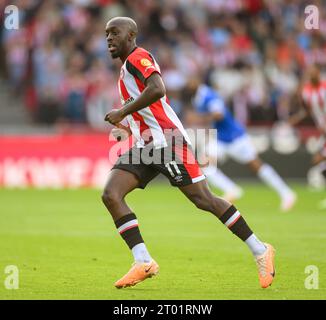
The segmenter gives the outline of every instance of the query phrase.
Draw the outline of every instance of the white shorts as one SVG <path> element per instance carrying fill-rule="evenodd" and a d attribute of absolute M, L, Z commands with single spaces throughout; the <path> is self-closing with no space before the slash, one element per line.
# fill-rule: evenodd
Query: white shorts
<path fill-rule="evenodd" d="M 237 162 L 242 164 L 246 164 L 257 158 L 257 153 L 255 148 L 249 136 L 247 135 L 243 135 L 236 139 L 231 143 L 227 143 L 220 141 L 215 140 L 213 143 L 213 141 L 208 144 L 208 155 L 213 158 L 217 159 L 218 161 L 222 163 L 229 157 Z"/>

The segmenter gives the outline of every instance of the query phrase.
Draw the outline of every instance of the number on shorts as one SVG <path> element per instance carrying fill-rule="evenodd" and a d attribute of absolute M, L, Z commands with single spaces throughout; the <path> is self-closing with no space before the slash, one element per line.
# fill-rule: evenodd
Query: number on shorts
<path fill-rule="evenodd" d="M 180 171 L 176 162 L 177 161 L 172 161 L 166 164 L 165 165 L 169 172 L 172 177 L 175 177 L 175 173 L 173 171 L 171 167 L 173 166 L 173 167 L 175 171 L 178 175 L 181 175 L 181 171 Z"/>

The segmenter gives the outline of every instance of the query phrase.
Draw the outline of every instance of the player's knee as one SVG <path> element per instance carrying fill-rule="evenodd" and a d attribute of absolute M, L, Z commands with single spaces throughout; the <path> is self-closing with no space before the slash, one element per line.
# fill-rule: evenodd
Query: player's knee
<path fill-rule="evenodd" d="M 102 200 L 104 204 L 108 207 L 114 206 L 115 204 L 119 203 L 122 199 L 118 192 L 117 192 L 112 188 L 106 188 L 103 192 L 102 196 Z"/>

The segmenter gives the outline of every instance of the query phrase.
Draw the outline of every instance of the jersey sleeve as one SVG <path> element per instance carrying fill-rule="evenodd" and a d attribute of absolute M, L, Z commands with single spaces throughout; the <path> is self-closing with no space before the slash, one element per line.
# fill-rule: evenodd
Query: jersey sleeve
<path fill-rule="evenodd" d="M 138 78 L 142 83 L 145 83 L 146 79 L 150 77 L 153 73 L 157 72 L 157 73 L 161 74 L 160 71 L 159 66 L 157 65 L 152 57 L 149 53 L 141 52 L 143 53 L 136 53 L 131 55 L 128 59 L 126 63 L 126 67 L 128 71 L 129 72 L 134 76 Z"/>

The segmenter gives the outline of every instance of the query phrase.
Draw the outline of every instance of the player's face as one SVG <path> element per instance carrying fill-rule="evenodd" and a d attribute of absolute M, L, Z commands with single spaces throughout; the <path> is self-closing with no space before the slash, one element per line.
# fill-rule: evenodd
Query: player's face
<path fill-rule="evenodd" d="M 121 57 L 125 52 L 127 50 L 128 40 L 128 33 L 125 27 L 117 25 L 113 23 L 108 23 L 106 29 L 106 37 L 110 54 L 113 59 Z"/>

